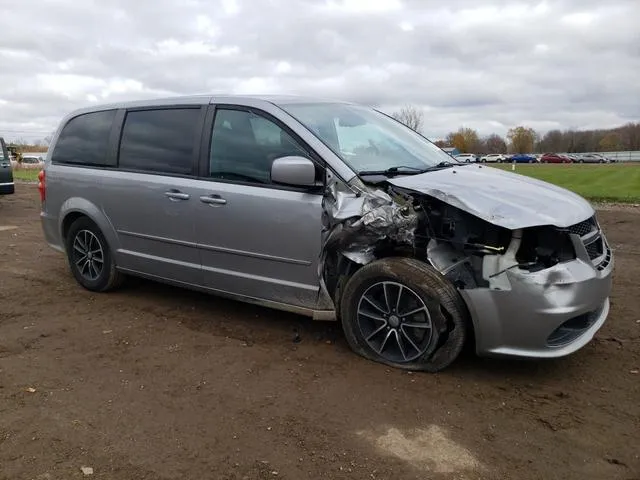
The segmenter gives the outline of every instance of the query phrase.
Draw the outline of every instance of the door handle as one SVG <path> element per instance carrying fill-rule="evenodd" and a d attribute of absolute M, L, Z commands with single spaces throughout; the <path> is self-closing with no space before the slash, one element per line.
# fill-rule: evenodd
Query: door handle
<path fill-rule="evenodd" d="M 205 196 L 201 196 L 200 199 L 201 202 L 212 205 L 224 205 L 228 202 L 227 201 L 219 196 L 220 195 L 212 194 L 214 195 Z"/>
<path fill-rule="evenodd" d="M 165 191 L 165 196 L 172 200 L 188 200 L 190 197 L 190 195 L 179 191 L 174 189 L 173 189 L 166 192 Z"/>

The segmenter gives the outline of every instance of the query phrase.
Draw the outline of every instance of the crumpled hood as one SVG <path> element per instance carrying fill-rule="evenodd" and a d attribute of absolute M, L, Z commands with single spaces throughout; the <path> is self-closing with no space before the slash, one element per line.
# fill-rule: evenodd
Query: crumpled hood
<path fill-rule="evenodd" d="M 490 167 L 478 165 L 469 165 L 433 171 L 421 174 L 388 179 L 390 184 L 428 195 L 467 212 L 496 225 L 511 229 L 516 229 L 542 225 L 553 225 L 563 228 L 576 224 L 594 215 L 594 209 L 584 198 L 563 188 L 536 179 Z"/>

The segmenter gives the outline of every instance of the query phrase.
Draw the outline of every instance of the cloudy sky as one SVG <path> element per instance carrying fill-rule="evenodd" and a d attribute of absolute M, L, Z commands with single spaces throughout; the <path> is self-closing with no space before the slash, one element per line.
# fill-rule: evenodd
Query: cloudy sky
<path fill-rule="evenodd" d="M 317 95 L 365 103 L 390 111 L 410 103 L 425 111 L 424 132 L 434 140 L 463 125 L 478 129 L 481 134 L 501 133 L 520 123 L 543 132 L 553 128 L 586 128 L 609 127 L 640 119 L 640 0 L 558 0 L 534 1 L 463 0 L 22 0 L 4 6 L 0 15 L 0 134 L 6 138 L 42 138 L 50 133 L 64 114 L 78 107 L 115 100 L 199 93 L 288 93 Z"/>

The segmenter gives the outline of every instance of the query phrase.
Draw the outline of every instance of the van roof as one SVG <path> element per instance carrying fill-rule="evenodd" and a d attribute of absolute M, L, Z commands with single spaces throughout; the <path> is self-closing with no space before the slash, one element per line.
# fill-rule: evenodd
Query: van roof
<path fill-rule="evenodd" d="M 349 104 L 350 102 L 322 98 L 310 96 L 292 95 L 274 95 L 276 94 L 264 95 L 259 94 L 253 95 L 217 94 L 202 94 L 198 95 L 190 95 L 167 97 L 162 97 L 98 104 L 78 109 L 69 113 L 68 118 L 82 113 L 86 113 L 117 108 L 124 108 L 158 106 L 185 105 L 200 105 L 212 103 L 223 103 L 246 104 L 255 105 L 261 103 L 269 103 L 279 106 L 296 103 L 338 103 Z"/>

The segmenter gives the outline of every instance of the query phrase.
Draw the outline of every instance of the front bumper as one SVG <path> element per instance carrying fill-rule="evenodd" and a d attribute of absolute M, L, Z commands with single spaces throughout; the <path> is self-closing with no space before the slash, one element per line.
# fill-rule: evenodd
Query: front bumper
<path fill-rule="evenodd" d="M 601 234 L 604 250 L 603 254 L 597 259 L 590 256 L 581 239 L 576 235 L 573 239 L 577 254 L 577 259 L 537 272 L 514 269 L 503 272 L 503 285 L 510 285 L 505 289 L 476 288 L 460 291 L 469 309 L 474 325 L 477 353 L 484 356 L 503 355 L 536 358 L 550 358 L 566 356 L 578 350 L 588 343 L 605 322 L 609 312 L 609 302 L 614 264 L 613 255 L 605 239 Z"/>

